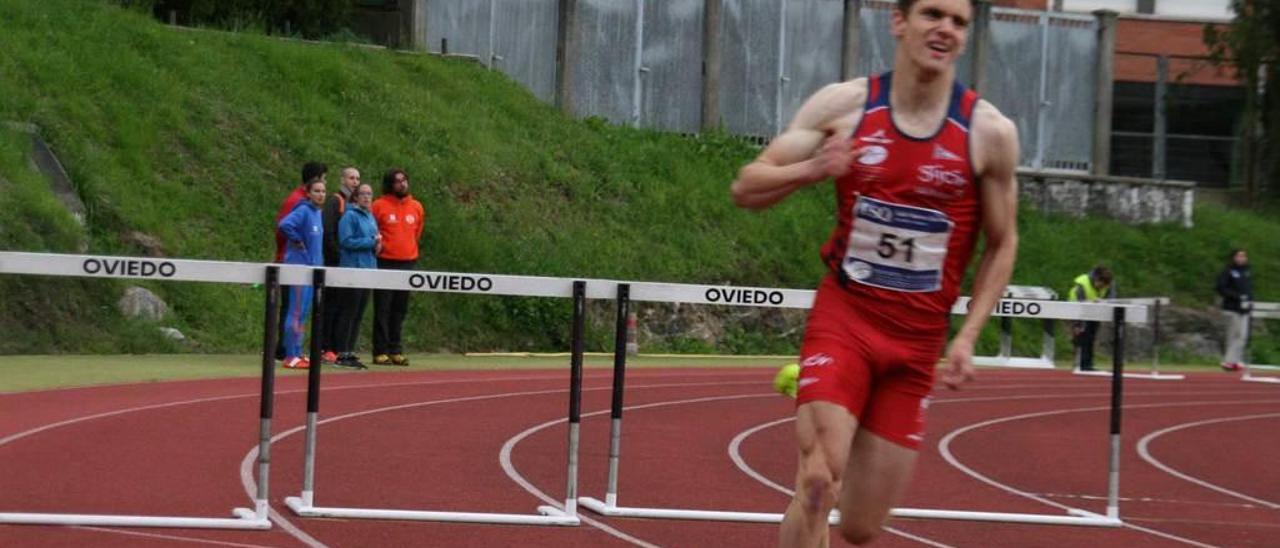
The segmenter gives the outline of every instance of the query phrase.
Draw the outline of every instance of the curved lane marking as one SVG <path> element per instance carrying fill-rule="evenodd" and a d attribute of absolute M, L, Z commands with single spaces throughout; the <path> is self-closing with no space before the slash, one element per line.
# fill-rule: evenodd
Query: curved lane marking
<path fill-rule="evenodd" d="M 949 442 L 963 432 L 995 424 L 1028 418 L 1078 412 L 1109 410 L 1109 406 L 1039 412 L 995 419 L 976 424 L 951 432 L 939 442 L 939 451 L 947 462 L 967 475 L 1012 494 L 1026 497 L 1065 510 L 1073 508 L 999 483 L 971 469 L 959 462 L 949 450 Z M 731 457 L 743 473 L 772 488 L 788 493 L 794 492 L 770 480 L 750 467 L 738 452 L 741 442 L 759 431 L 793 421 L 794 416 L 756 426 L 739 434 L 729 446 Z M 979 402 L 1016 399 L 1024 400 L 1042 399 L 1078 398 L 1080 395 L 1043 395 L 1038 396 L 986 397 L 941 399 L 935 400 L 931 404 Z M 1125 527 L 1204 548 L 1213 548 L 1213 546 L 1125 522 Z M 1189 402 L 1182 404 L 1137 404 L 1124 406 L 1124 408 L 1139 408 L 1230 403 L 1237 404 L 1266 403 L 1270 400 L 1211 402 Z M 1259 392 L 1251 395 L 1267 395 L 1271 392 Z"/>
<path fill-rule="evenodd" d="M 1280 509 L 1280 503 L 1257 498 L 1237 492 L 1180 472 L 1154 458 L 1149 451 L 1150 442 L 1163 435 L 1184 429 L 1219 423 L 1280 417 L 1280 413 L 1263 414 L 1220 418 L 1199 421 L 1172 426 L 1149 434 L 1142 438 L 1137 445 L 1139 455 L 1151 465 L 1175 477 L 1226 495 L 1255 503 L 1271 509 Z"/>
<path fill-rule="evenodd" d="M 317 421 L 317 426 L 343 420 L 391 411 L 437 405 L 536 395 L 563 394 L 569 392 L 566 388 L 532 391 L 525 391 L 480 395 L 415 402 L 354 412 L 327 418 Z M 253 471 L 260 448 L 256 444 L 246 454 L 241 462 L 240 471 L 241 482 L 246 494 L 252 502 L 256 493 L 257 486 Z M 282 514 L 271 507 L 269 513 L 271 520 L 279 525 L 300 541 L 314 548 L 328 548 L 325 544 L 304 532 L 292 523 Z M 724 386 L 734 384 L 759 384 L 755 381 L 733 381 L 727 382 L 669 383 L 633 386 L 637 389 L 679 387 Z M 306 429 L 304 424 L 276 434 L 268 442 L 272 444 Z M 579 515 L 580 519 L 614 536 L 627 535 L 601 523 Z M 612 386 L 582 388 L 583 392 L 611 390 Z M 565 417 L 553 422 L 564 422 Z"/>
<path fill-rule="evenodd" d="M 959 461 L 950 450 L 950 443 L 964 433 L 993 425 L 1020 420 L 1075 413 L 1109 411 L 1111 405 L 1055 410 L 1008 416 L 976 423 L 950 432 L 939 443 L 938 448 L 943 458 L 955 468 L 975 479 L 1009 493 L 1033 500 L 1064 510 L 1069 511 L 1072 507 L 1048 499 L 998 482 L 970 468 Z M 1124 405 L 1122 409 L 1185 407 L 1200 405 L 1240 405 L 1264 403 L 1270 403 L 1270 400 L 1228 401 L 1208 401 L 1140 404 Z M 1122 526 L 1201 548 L 1215 548 L 1215 546 L 1126 522 Z"/>
<path fill-rule="evenodd" d="M 790 497 L 794 497 L 794 490 L 772 481 L 752 468 L 741 455 L 740 450 L 741 443 L 747 438 L 759 431 L 789 422 L 794 422 L 794 416 L 781 419 L 761 424 L 741 432 L 732 439 L 728 447 L 728 452 L 731 459 L 742 472 L 764 485 L 782 493 Z M 887 532 L 937 548 L 951 548 L 950 545 L 915 535 L 894 527 L 886 526 L 884 528 Z"/>

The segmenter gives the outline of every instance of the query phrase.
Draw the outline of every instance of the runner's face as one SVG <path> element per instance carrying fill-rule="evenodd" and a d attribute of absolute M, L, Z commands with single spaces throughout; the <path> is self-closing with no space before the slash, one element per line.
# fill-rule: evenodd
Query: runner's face
<path fill-rule="evenodd" d="M 967 41 L 967 30 L 972 17 L 972 8 L 969 0 L 918 0 L 906 15 L 895 9 L 892 16 L 892 33 L 899 41 L 898 48 L 904 48 L 909 58 L 921 68 L 934 71 L 944 71 L 952 67 L 963 52 Z"/>
<path fill-rule="evenodd" d="M 1233 256 L 1233 260 L 1236 265 L 1243 266 L 1248 263 L 1248 258 L 1246 252 L 1240 251 Z"/>

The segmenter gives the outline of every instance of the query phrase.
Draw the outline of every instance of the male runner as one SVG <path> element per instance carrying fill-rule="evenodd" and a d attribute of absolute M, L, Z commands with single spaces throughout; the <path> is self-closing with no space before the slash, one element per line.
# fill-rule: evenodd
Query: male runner
<path fill-rule="evenodd" d="M 989 103 L 955 83 L 955 64 L 964 47 L 973 9 L 970 0 L 899 0 L 892 16 L 892 32 L 898 42 L 892 73 L 830 85 L 814 94 L 797 113 L 789 128 L 741 171 L 731 190 L 736 204 L 748 209 L 766 209 L 799 189 L 834 177 L 839 220 L 821 255 L 831 271 L 818 288 L 801 349 L 796 418 L 799 459 L 795 493 L 780 529 L 780 547 L 827 546 L 827 516 L 838 500 L 843 538 L 861 545 L 877 537 L 890 511 L 905 491 L 922 437 L 924 412 L 933 382 L 933 368 L 946 342 L 949 315 L 980 230 L 987 241 L 974 279 L 972 308 L 949 347 L 943 381 L 953 388 L 973 377 L 972 353 L 975 339 L 1006 286 L 1015 260 L 1018 140 L 1015 126 Z"/>

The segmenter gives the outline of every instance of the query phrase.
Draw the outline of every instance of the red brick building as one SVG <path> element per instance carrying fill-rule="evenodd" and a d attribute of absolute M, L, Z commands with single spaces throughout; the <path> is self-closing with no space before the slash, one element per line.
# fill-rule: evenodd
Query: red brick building
<path fill-rule="evenodd" d="M 1111 173 L 1119 175 L 1193 180 L 1205 187 L 1224 187 L 1230 185 L 1239 113 L 1242 109 L 1244 94 L 1232 71 L 1213 67 L 1207 60 L 1208 51 L 1202 36 L 1207 25 L 1227 25 L 1233 17 L 1227 0 L 993 0 L 994 7 L 1088 13 L 1102 8 L 1118 12 L 1114 66 L 1114 99 Z M 1166 72 L 1164 97 L 1158 97 L 1158 63 L 1163 56 Z"/>

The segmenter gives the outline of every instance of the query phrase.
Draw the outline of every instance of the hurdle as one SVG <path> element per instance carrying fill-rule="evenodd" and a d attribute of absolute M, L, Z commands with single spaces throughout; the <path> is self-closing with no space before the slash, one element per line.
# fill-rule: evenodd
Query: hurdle
<path fill-rule="evenodd" d="M 317 331 L 323 302 L 323 287 L 338 287 L 557 298 L 571 298 L 573 305 L 571 337 L 567 456 L 567 492 L 563 509 L 548 505 L 537 506 L 537 514 L 469 512 L 438 510 L 396 509 L 315 506 L 315 471 L 321 368 L 315 365 L 309 370 L 304 448 L 303 483 L 300 496 L 285 498 L 286 506 L 299 517 L 313 517 L 532 525 L 577 526 L 581 522 L 577 512 L 577 481 L 582 374 L 584 350 L 585 303 L 588 296 L 587 281 L 577 279 L 442 272 L 382 270 L 343 268 L 316 268 L 312 280 L 314 301 L 310 352 L 313 365 L 320 363 Z"/>
<path fill-rule="evenodd" d="M 1159 360 L 1160 312 L 1162 307 L 1170 305 L 1171 299 L 1167 297 L 1148 297 L 1141 298 L 1108 299 L 1107 302 L 1149 307 L 1153 334 L 1151 343 L 1152 363 L 1150 372 L 1125 372 L 1124 377 L 1152 380 L 1184 380 L 1186 375 L 1161 373 L 1159 369 Z M 1110 376 L 1112 372 L 1101 370 L 1090 371 L 1082 370 L 1077 364 L 1073 366 L 1073 374 L 1083 376 L 1096 376 L 1103 377 Z"/>
<path fill-rule="evenodd" d="M 233 508 L 231 518 L 55 513 L 0 513 L 0 524 L 18 524 L 129 527 L 167 527 L 250 530 L 271 529 L 268 511 L 269 448 L 273 416 L 274 356 L 281 284 L 302 284 L 311 269 L 304 267 L 250 263 L 127 257 L 14 252 L 0 251 L 0 273 L 6 274 L 129 279 L 245 284 L 263 283 L 266 287 L 259 424 L 258 484 L 252 508 Z M 0 439 L 0 446 L 17 438 Z"/>
<path fill-rule="evenodd" d="M 1240 380 L 1247 382 L 1272 383 L 1280 383 L 1280 377 L 1272 376 L 1260 376 L 1254 375 L 1254 370 L 1273 371 L 1280 370 L 1280 365 L 1251 364 L 1249 358 L 1249 349 L 1253 339 L 1253 319 L 1280 319 L 1280 303 L 1257 302 L 1252 305 L 1247 323 L 1247 339 L 1244 365 L 1244 370 Z"/>
<path fill-rule="evenodd" d="M 625 342 L 628 328 L 625 319 L 631 301 L 758 306 L 805 309 L 812 307 L 814 291 L 800 290 L 628 282 L 619 282 L 614 288 L 618 314 L 615 339 L 610 442 L 607 485 L 603 500 L 586 496 L 578 498 L 581 506 L 603 516 L 660 519 L 721 521 L 763 523 L 781 523 L 784 514 L 700 509 L 633 507 L 620 505 L 618 501 L 618 482 L 621 454 L 621 439 L 626 361 Z M 1123 351 L 1114 353 L 1110 417 L 1110 442 L 1107 510 L 1105 515 L 1077 508 L 1068 509 L 1066 515 L 994 512 L 940 509 L 895 508 L 890 511 L 894 517 L 1036 524 L 1118 527 L 1123 525 L 1119 511 L 1119 477 L 1121 414 L 1124 360 Z M 1116 340 L 1123 342 L 1127 323 L 1142 324 L 1149 320 L 1147 307 L 1120 304 L 1002 299 L 995 307 L 993 315 L 1044 319 L 1113 321 Z M 971 301 L 970 297 L 962 297 L 953 305 L 952 314 L 966 314 Z M 838 514 L 834 511 L 828 520 L 833 524 L 838 522 Z"/>
<path fill-rule="evenodd" d="M 1000 316 L 1000 348 L 997 356 L 976 356 L 972 359 L 975 365 L 1001 367 L 1051 369 L 1055 367 L 1054 356 L 1055 352 L 1054 319 L 1042 319 L 1043 332 L 1040 357 L 1013 357 L 1012 343 L 1013 318 L 1008 316 Z M 1058 294 L 1049 287 L 1009 285 L 1006 289 L 1003 298 L 1043 300 L 1058 300 Z"/>

